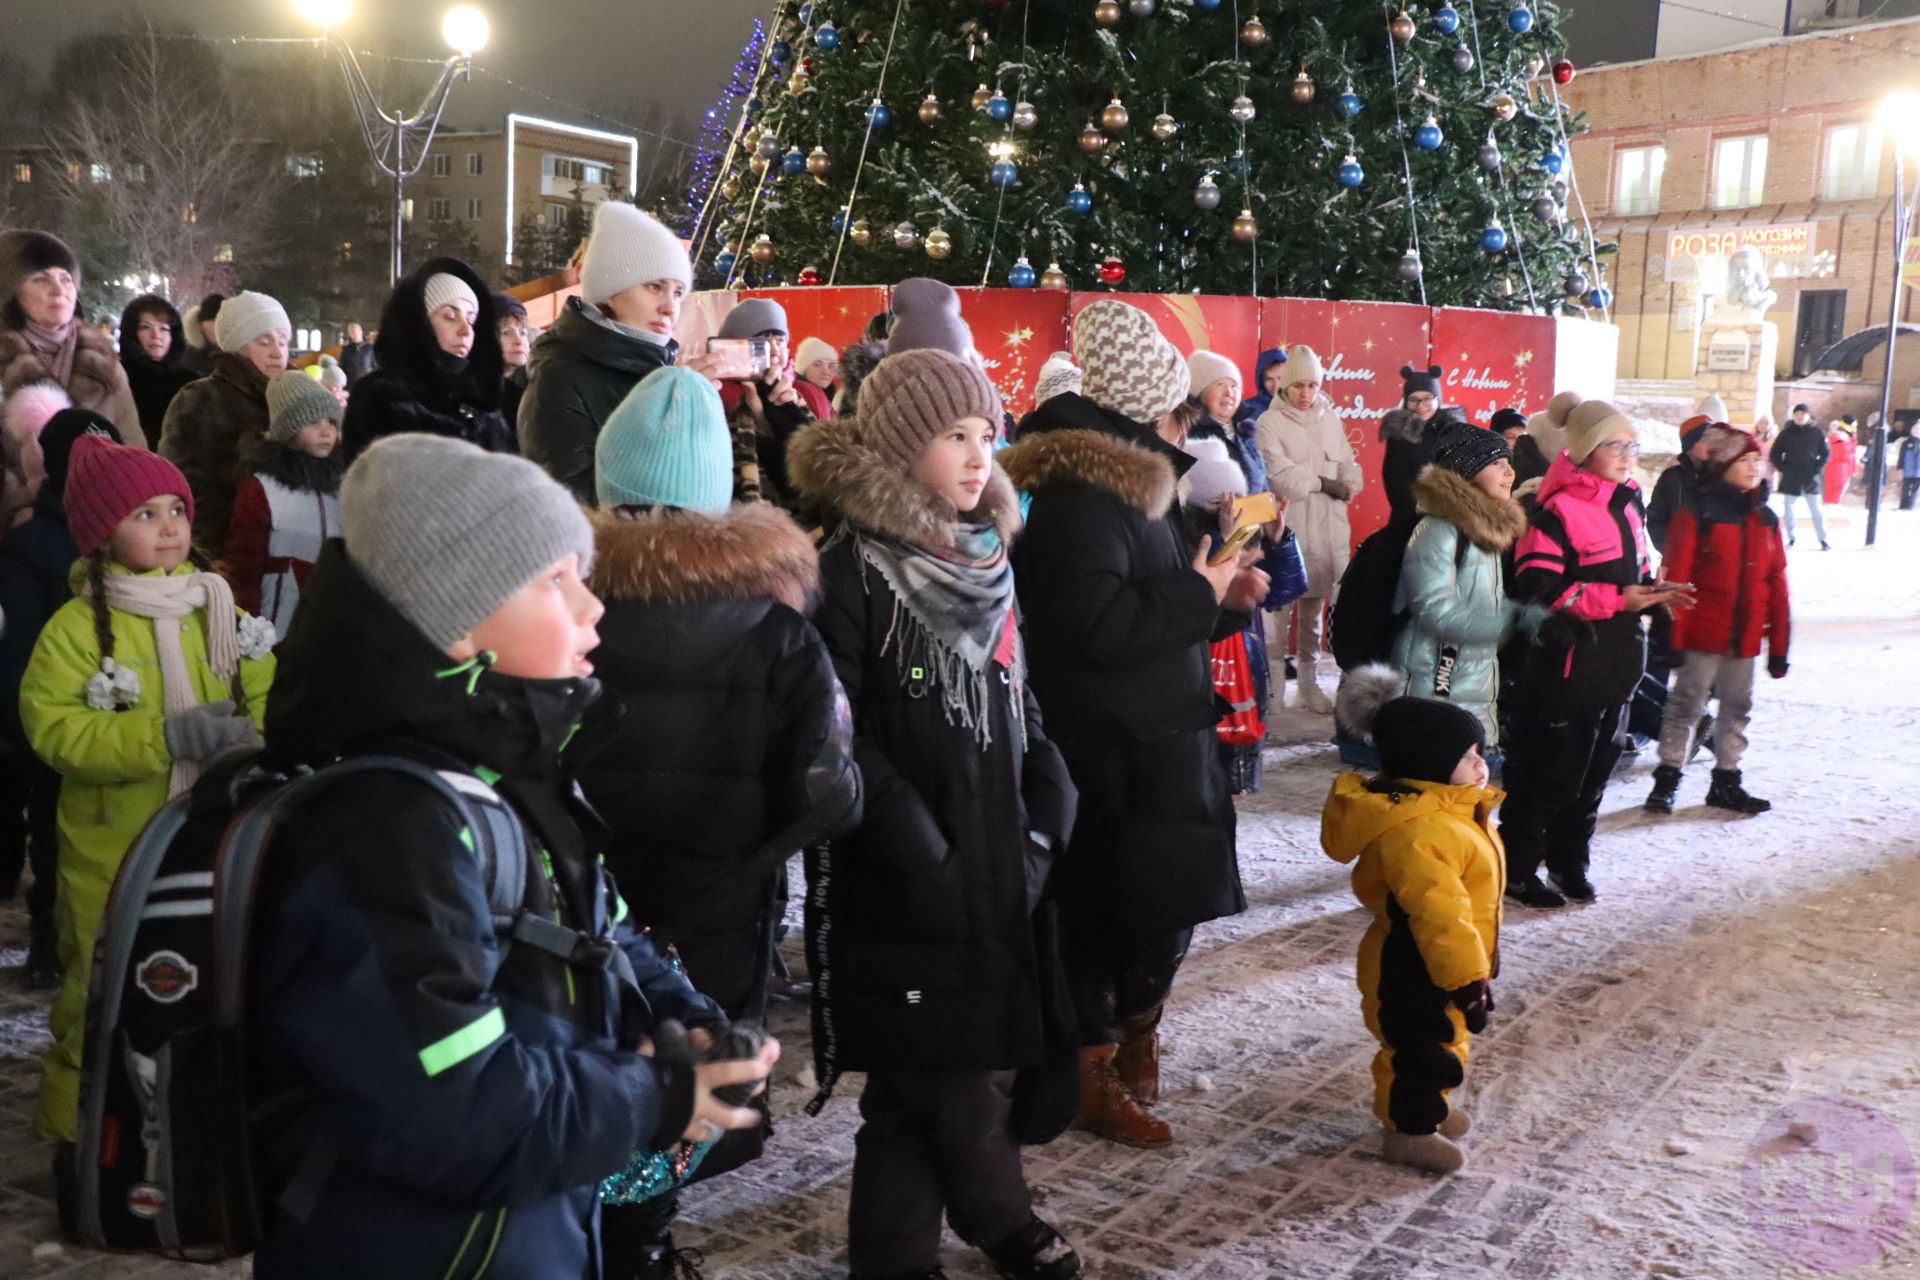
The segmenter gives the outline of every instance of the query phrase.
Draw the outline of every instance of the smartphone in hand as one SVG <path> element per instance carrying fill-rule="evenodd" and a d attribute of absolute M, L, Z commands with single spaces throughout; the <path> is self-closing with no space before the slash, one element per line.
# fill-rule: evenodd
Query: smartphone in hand
<path fill-rule="evenodd" d="M 726 381 L 746 381 L 759 378 L 769 370 L 771 359 L 771 344 L 765 339 L 754 338 L 745 339 L 711 338 L 707 344 L 707 354 L 716 361 L 710 371 L 713 377 Z"/>

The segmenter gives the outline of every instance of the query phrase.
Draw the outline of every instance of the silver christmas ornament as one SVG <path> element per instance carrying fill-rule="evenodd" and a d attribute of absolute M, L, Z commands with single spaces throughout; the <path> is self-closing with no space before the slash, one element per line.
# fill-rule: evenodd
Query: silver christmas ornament
<path fill-rule="evenodd" d="M 1472 52 L 1463 42 L 1452 52 L 1451 61 L 1455 70 L 1462 73 L 1467 73 L 1472 71 L 1475 65 L 1475 60 Z"/>
<path fill-rule="evenodd" d="M 911 249 L 919 242 L 920 234 L 916 226 L 910 221 L 902 221 L 893 228 L 893 237 L 896 247 L 903 249 Z"/>
<path fill-rule="evenodd" d="M 1590 286 L 1589 279 L 1584 272 L 1576 268 L 1568 273 L 1563 281 L 1563 291 L 1569 298 L 1576 298 L 1586 294 Z"/>
<path fill-rule="evenodd" d="M 1152 135 L 1157 139 L 1163 141 L 1170 140 L 1178 134 L 1180 126 L 1173 116 L 1163 111 L 1155 117 L 1151 124 Z"/>
<path fill-rule="evenodd" d="M 1535 199 L 1532 207 L 1535 217 L 1542 222 L 1550 225 L 1557 222 L 1561 216 L 1559 203 L 1550 195 L 1543 194 Z"/>
<path fill-rule="evenodd" d="M 1496 142 L 1490 137 L 1480 146 L 1476 154 L 1476 161 L 1483 170 L 1493 172 L 1498 170 L 1502 161 L 1502 154 Z"/>
<path fill-rule="evenodd" d="M 1037 110 L 1031 102 L 1021 101 L 1015 105 L 1011 119 L 1014 126 L 1024 131 L 1033 129 L 1038 124 L 1038 117 Z"/>
<path fill-rule="evenodd" d="M 1136 18 L 1146 18 L 1152 15 L 1156 7 L 1155 0 L 1129 0 L 1128 7 L 1129 12 Z"/>
<path fill-rule="evenodd" d="M 1410 247 L 1398 262 L 1396 270 L 1400 279 L 1407 282 L 1419 281 L 1423 273 L 1423 266 L 1418 252 Z"/>
<path fill-rule="evenodd" d="M 1196 185 L 1193 194 L 1193 199 L 1196 207 L 1204 211 L 1212 211 L 1220 205 L 1222 197 L 1221 191 L 1215 181 L 1213 173 L 1206 173 Z"/>
<path fill-rule="evenodd" d="M 1256 114 L 1256 108 L 1252 99 L 1245 94 L 1241 94 L 1234 99 L 1229 108 L 1229 114 L 1236 122 L 1245 123 L 1252 121 Z"/>

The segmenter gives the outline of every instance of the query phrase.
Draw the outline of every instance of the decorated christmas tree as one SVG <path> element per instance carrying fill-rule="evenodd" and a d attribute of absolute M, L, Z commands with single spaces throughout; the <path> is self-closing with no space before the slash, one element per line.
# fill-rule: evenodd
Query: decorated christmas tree
<path fill-rule="evenodd" d="M 1573 181 L 1566 141 L 1579 126 L 1556 92 L 1575 72 L 1564 58 L 1557 6 L 1547 0 L 1429 0 L 1406 7 L 1363 0 L 817 0 L 784 4 L 695 242 L 706 284 L 876 284 L 929 273 L 952 283 L 1328 297 L 1512 308 L 1607 305 Z"/>

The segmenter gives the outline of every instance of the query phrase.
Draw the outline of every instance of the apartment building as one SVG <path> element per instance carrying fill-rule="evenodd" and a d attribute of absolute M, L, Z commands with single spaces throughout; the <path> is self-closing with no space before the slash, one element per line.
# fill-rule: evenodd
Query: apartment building
<path fill-rule="evenodd" d="M 1673 380 L 1692 378 L 1699 350 L 1699 323 L 1725 290 L 1725 258 L 1737 248 L 1753 246 L 1766 258 L 1778 300 L 1767 316 L 1781 329 L 1777 375 L 1784 380 L 1810 371 L 1817 356 L 1844 336 L 1886 322 L 1894 255 L 1894 161 L 1873 117 L 1881 98 L 1897 89 L 1920 90 L 1920 19 L 1833 26 L 1709 53 L 1598 67 L 1583 72 L 1564 92 L 1592 129 L 1573 143 L 1575 169 L 1598 238 L 1620 244 L 1607 274 L 1615 293 L 1622 379 Z M 1902 318 L 1913 318 L 1908 289 Z"/>

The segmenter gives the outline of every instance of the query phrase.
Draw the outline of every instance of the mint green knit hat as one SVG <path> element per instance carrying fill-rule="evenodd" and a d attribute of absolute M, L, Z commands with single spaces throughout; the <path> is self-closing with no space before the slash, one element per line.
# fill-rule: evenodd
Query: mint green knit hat
<path fill-rule="evenodd" d="M 655 370 L 639 382 L 609 416 L 598 438 L 595 456 L 597 497 L 601 506 L 668 506 L 717 515 L 728 509 L 733 493 L 732 444 L 720 395 L 705 377 L 682 366 L 669 366 Z"/>

